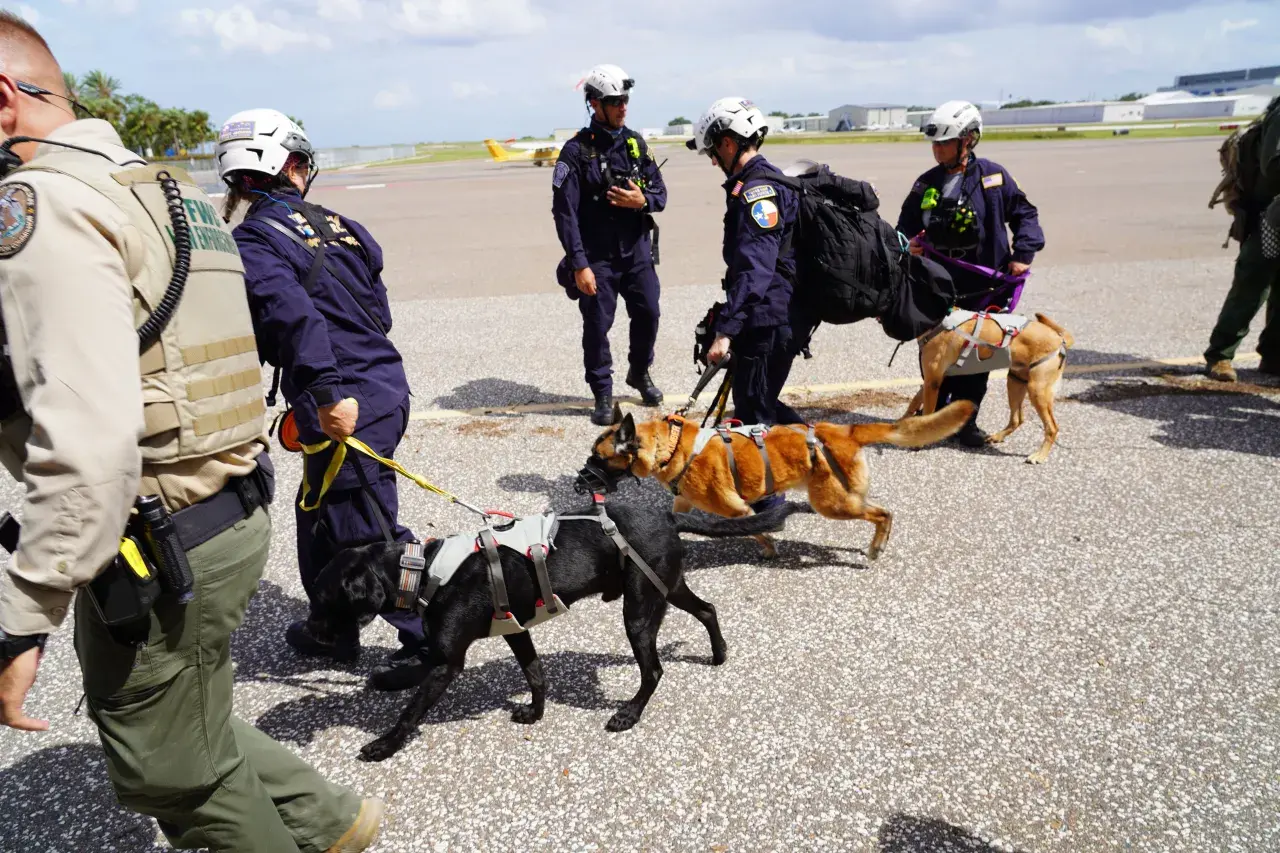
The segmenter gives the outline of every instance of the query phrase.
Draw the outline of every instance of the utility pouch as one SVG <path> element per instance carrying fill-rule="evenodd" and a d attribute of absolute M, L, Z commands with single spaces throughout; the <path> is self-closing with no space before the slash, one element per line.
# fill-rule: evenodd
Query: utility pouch
<path fill-rule="evenodd" d="M 121 539 L 120 549 L 110 563 L 87 587 L 88 596 L 102 622 L 116 635 L 117 630 L 145 625 L 153 607 L 162 592 L 157 572 L 148 557 L 140 539 L 132 535 L 127 535 Z"/>

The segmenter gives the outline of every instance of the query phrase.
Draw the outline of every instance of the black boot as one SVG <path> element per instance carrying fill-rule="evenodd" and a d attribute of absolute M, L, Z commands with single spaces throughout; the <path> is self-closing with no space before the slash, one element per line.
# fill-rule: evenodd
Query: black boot
<path fill-rule="evenodd" d="M 981 448 L 986 446 L 987 435 L 976 425 L 976 413 L 957 433 L 952 436 L 952 440 L 965 447 L 972 448 Z"/>
<path fill-rule="evenodd" d="M 408 646 L 404 646 L 389 656 L 387 660 L 375 666 L 368 680 L 368 685 L 373 689 L 386 692 L 400 691 L 417 687 L 426 676 L 427 670 L 425 651 Z"/>
<path fill-rule="evenodd" d="M 658 406 L 664 401 L 663 393 L 656 387 L 649 374 L 649 370 L 644 370 L 638 376 L 634 370 L 629 372 L 625 380 L 627 385 L 639 391 L 644 405 L 652 407 Z"/>
<path fill-rule="evenodd" d="M 325 657 L 343 663 L 353 663 L 358 659 L 360 649 L 357 635 L 355 642 L 345 642 L 340 639 L 331 641 L 318 638 L 311 633 L 305 620 L 298 620 L 289 625 L 285 634 L 286 643 L 301 655 L 313 657 Z"/>
<path fill-rule="evenodd" d="M 613 421 L 613 400 L 610 392 L 598 392 L 594 394 L 595 402 L 595 406 L 591 416 L 591 422 L 598 426 L 609 426 Z"/>

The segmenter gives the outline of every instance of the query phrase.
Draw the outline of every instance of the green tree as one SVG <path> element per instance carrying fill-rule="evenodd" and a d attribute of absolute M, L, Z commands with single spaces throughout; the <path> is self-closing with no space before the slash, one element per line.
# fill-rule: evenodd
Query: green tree
<path fill-rule="evenodd" d="M 930 106 L 912 105 L 907 108 L 908 112 L 927 111 L 931 111 L 935 108 Z"/>
<path fill-rule="evenodd" d="M 93 70 L 84 75 L 80 87 L 81 91 L 88 97 L 95 100 L 107 101 L 116 99 L 122 86 L 118 79 L 110 76 L 100 70 Z"/>
<path fill-rule="evenodd" d="M 69 96 L 76 99 L 80 99 L 80 85 L 76 76 L 69 72 L 63 72 L 63 78 L 64 86 Z"/>
<path fill-rule="evenodd" d="M 674 125 L 693 124 L 692 121 L 683 116 L 678 116 L 669 121 L 668 125 Z"/>
<path fill-rule="evenodd" d="M 1121 96 L 1117 99 L 1122 102 L 1128 102 L 1137 101 L 1147 96 L 1147 93 L 1131 92 Z"/>
<path fill-rule="evenodd" d="M 1032 100 L 1024 99 L 1022 100 L 1008 102 L 1000 106 L 1000 109 L 1014 109 L 1027 107 L 1044 106 L 1053 105 L 1057 102 L 1049 100 Z"/>
<path fill-rule="evenodd" d="M 295 117 L 291 115 L 286 116 L 297 125 L 301 129 L 305 130 L 305 126 L 302 120 Z"/>
<path fill-rule="evenodd" d="M 790 116 L 787 112 L 775 110 L 768 113 L 769 116 L 773 116 L 786 118 Z"/>

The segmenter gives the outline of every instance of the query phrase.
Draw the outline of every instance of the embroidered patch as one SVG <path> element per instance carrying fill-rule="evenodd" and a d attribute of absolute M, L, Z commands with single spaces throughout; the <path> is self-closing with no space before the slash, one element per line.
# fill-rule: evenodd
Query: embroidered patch
<path fill-rule="evenodd" d="M 766 184 L 754 187 L 746 192 L 743 197 L 746 203 L 754 202 L 764 198 L 777 197 L 776 189 L 771 185 Z"/>
<path fill-rule="evenodd" d="M 766 230 L 774 228 L 779 223 L 779 210 L 773 202 L 766 200 L 761 200 L 754 203 L 751 209 L 751 216 L 760 228 Z"/>
<path fill-rule="evenodd" d="M 982 184 L 985 189 L 997 188 L 1003 186 L 1003 173 L 995 173 L 995 174 L 984 176 L 982 180 Z"/>
<path fill-rule="evenodd" d="M 7 258 L 17 254 L 26 244 L 34 230 L 36 222 L 36 197 L 34 189 L 28 183 L 6 183 L 0 190 L 0 258 Z"/>
<path fill-rule="evenodd" d="M 913 186 L 912 192 L 923 192 L 928 189 L 928 185 L 923 181 L 917 180 Z"/>
<path fill-rule="evenodd" d="M 569 174 L 569 167 L 567 163 L 561 162 L 557 162 L 553 174 L 553 188 L 560 188 L 567 178 Z"/>
<path fill-rule="evenodd" d="M 250 140 L 254 138 L 256 125 L 255 121 L 239 121 L 227 123 L 223 126 L 219 134 L 219 142 L 225 142 L 235 140 Z"/>
<path fill-rule="evenodd" d="M 731 196 L 736 197 L 740 194 L 743 187 L 743 181 L 738 181 L 735 185 L 731 192 Z"/>

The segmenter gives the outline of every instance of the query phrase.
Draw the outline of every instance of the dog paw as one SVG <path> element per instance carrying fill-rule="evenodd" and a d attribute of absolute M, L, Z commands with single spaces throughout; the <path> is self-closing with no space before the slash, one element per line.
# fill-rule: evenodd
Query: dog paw
<path fill-rule="evenodd" d="M 866 555 L 869 561 L 874 561 L 878 560 L 883 552 L 882 548 L 877 546 L 871 546 L 868 550 Z"/>
<path fill-rule="evenodd" d="M 727 648 L 722 647 L 712 649 L 712 665 L 717 666 L 723 665 L 728 661 Z"/>
<path fill-rule="evenodd" d="M 1047 459 L 1047 454 L 1034 453 L 1025 460 L 1028 464 L 1037 465 L 1044 463 Z"/>
<path fill-rule="evenodd" d="M 988 445 L 996 445 L 1001 443 L 1005 440 L 1005 436 L 998 434 L 991 434 L 986 437 L 985 442 Z"/>
<path fill-rule="evenodd" d="M 775 560 L 779 558 L 779 553 L 777 547 L 771 544 L 766 546 L 761 546 L 761 557 L 766 560 Z"/>
<path fill-rule="evenodd" d="M 396 739 L 384 736 L 364 746 L 359 753 L 360 760 L 367 762 L 380 762 L 389 758 L 399 751 L 401 744 Z"/>
<path fill-rule="evenodd" d="M 543 717 L 542 712 L 531 705 L 521 705 L 514 708 L 511 713 L 511 718 L 514 723 L 525 725 L 530 725 L 535 723 Z"/>
<path fill-rule="evenodd" d="M 612 732 L 619 732 L 629 730 L 635 726 L 639 718 L 639 713 L 629 708 L 623 708 L 616 713 L 608 722 L 606 726 L 606 730 Z"/>

